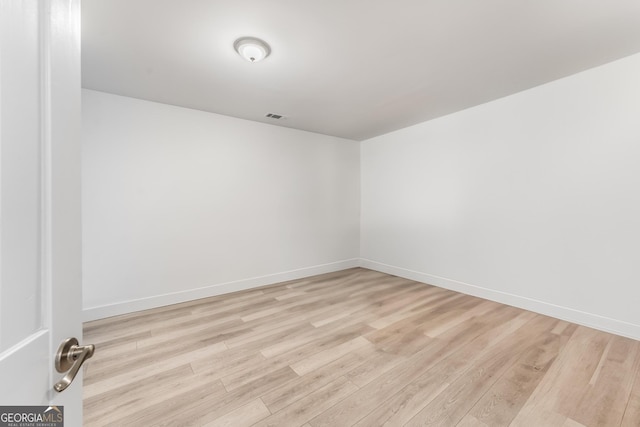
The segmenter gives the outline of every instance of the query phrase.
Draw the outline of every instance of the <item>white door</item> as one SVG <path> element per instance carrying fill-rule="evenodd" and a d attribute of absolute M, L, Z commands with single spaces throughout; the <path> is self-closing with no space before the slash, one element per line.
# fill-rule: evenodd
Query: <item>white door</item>
<path fill-rule="evenodd" d="M 64 406 L 65 426 L 82 426 L 81 375 L 64 391 L 56 392 L 52 387 L 64 376 L 54 368 L 54 355 L 61 341 L 68 337 L 81 338 L 80 129 L 80 0 L 0 0 L 0 380 L 0 405 L 39 405 Z"/>

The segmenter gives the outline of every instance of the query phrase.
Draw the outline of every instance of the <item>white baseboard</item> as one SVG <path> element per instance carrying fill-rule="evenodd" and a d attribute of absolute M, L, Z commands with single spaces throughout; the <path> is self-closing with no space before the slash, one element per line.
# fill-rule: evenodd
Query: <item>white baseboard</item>
<path fill-rule="evenodd" d="M 86 308 L 83 311 L 83 321 L 90 321 L 134 312 L 214 296 L 244 290 L 307 277 L 357 267 L 361 264 L 359 259 L 350 259 L 331 263 L 308 267 L 284 272 L 219 284 L 167 294 L 158 295 L 140 299 L 125 301 L 113 304 Z"/>
<path fill-rule="evenodd" d="M 437 276 L 398 267 L 366 259 L 360 259 L 361 267 L 424 283 L 489 300 L 505 304 L 571 322 L 640 341 L 640 325 L 585 312 L 567 307 L 560 306 L 547 302 L 533 299 L 469 284 Z"/>

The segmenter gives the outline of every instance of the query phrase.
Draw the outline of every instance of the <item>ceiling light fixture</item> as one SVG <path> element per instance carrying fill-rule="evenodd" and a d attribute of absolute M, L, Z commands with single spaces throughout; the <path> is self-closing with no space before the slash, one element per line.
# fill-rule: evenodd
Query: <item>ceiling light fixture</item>
<path fill-rule="evenodd" d="M 251 37 L 244 37 L 234 41 L 234 47 L 240 56 L 250 62 L 258 62 L 269 56 L 271 50 L 268 44 L 259 39 Z"/>

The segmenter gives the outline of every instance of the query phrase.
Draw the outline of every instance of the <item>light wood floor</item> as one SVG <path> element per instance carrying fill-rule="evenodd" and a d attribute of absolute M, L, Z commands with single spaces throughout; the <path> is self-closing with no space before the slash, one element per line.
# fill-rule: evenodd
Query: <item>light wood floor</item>
<path fill-rule="evenodd" d="M 517 426 L 536 427 L 559 426 L 640 426 L 640 342 L 525 311 L 365 269 L 352 270 L 86 323 L 84 342 L 97 344 L 96 354 L 87 364 L 84 383 L 85 426 L 147 426 L 340 426 Z"/>

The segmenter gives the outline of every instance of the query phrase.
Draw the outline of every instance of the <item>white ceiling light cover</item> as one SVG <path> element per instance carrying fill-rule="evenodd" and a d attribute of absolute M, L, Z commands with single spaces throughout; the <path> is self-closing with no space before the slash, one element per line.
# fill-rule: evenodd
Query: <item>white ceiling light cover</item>
<path fill-rule="evenodd" d="M 244 37 L 239 39 L 234 43 L 234 47 L 241 57 L 250 62 L 258 62 L 270 55 L 270 48 L 267 43 L 259 39 L 251 37 Z"/>

